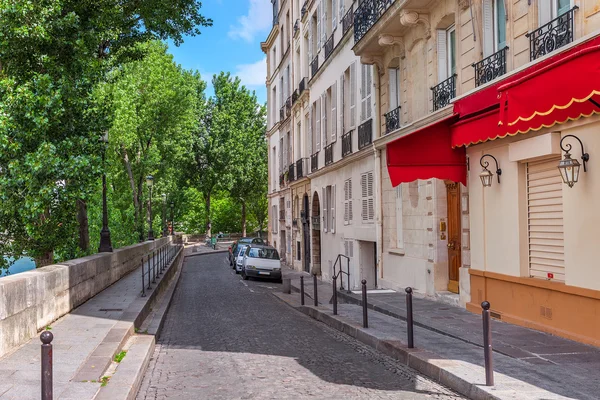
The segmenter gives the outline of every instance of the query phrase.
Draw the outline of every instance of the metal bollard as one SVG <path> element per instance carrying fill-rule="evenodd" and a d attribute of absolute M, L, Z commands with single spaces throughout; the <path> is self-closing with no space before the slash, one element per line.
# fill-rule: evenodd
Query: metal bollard
<path fill-rule="evenodd" d="M 335 315 L 339 314 L 337 312 L 337 277 L 335 276 L 333 276 L 333 314 Z"/>
<path fill-rule="evenodd" d="M 413 291 L 411 287 L 407 287 L 405 290 L 406 294 L 407 319 L 407 328 L 408 344 L 408 348 L 414 348 L 413 325 L 413 314 L 412 293 Z"/>
<path fill-rule="evenodd" d="M 142 268 L 142 292 L 141 297 L 145 297 L 146 296 L 145 291 L 145 278 L 144 265 L 144 261 L 143 256 L 141 262 Z"/>
<path fill-rule="evenodd" d="M 368 328 L 368 324 L 367 303 L 367 297 L 366 280 L 363 279 L 361 282 L 362 284 L 362 293 L 363 313 L 363 326 L 364 328 Z"/>
<path fill-rule="evenodd" d="M 150 290 L 152 289 L 151 284 L 151 255 L 148 255 L 148 285 L 147 289 Z"/>
<path fill-rule="evenodd" d="M 486 382 L 486 386 L 494 386 L 493 368 L 492 353 L 492 339 L 490 310 L 490 304 L 487 300 L 481 303 L 482 311 L 484 343 L 484 354 L 485 366 Z"/>
<path fill-rule="evenodd" d="M 313 276 L 314 294 L 314 306 L 318 306 L 318 293 L 317 282 L 317 278 L 316 274 L 314 275 Z"/>
<path fill-rule="evenodd" d="M 301 305 L 305 305 L 305 301 L 304 284 L 304 278 L 302 275 L 300 278 L 300 289 L 301 301 Z"/>
<path fill-rule="evenodd" d="M 53 351 L 52 346 L 53 334 L 49 331 L 43 331 L 40 337 L 42 343 L 41 348 L 41 400 L 53 400 Z"/>

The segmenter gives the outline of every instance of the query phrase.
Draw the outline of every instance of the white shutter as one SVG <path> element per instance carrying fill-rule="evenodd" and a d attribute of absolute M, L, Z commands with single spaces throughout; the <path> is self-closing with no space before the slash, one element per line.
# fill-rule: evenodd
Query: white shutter
<path fill-rule="evenodd" d="M 366 65 L 362 64 L 361 65 L 361 86 L 360 91 L 361 105 L 360 122 L 362 123 L 366 118 L 366 85 L 367 87 Z"/>
<path fill-rule="evenodd" d="M 345 135 L 345 123 L 344 119 L 345 109 L 345 101 L 344 97 L 345 87 L 345 75 L 346 74 L 342 73 L 340 79 L 340 105 L 339 109 L 340 119 L 340 125 L 339 123 L 341 135 Z"/>
<path fill-rule="evenodd" d="M 373 174 L 374 173 L 370 172 L 367 174 L 367 178 L 368 200 L 368 220 L 370 221 L 374 221 L 375 212 L 374 211 L 374 189 L 373 185 L 374 183 Z"/>
<path fill-rule="evenodd" d="M 328 231 L 327 223 L 328 219 L 328 209 L 326 193 L 327 193 L 326 188 L 327 187 L 322 187 L 322 195 L 323 203 L 322 207 L 323 217 L 323 231 L 326 232 Z"/>
<path fill-rule="evenodd" d="M 321 96 L 321 123 L 322 127 L 321 128 L 323 137 L 322 141 L 324 146 L 328 145 L 327 128 L 327 116 L 328 112 L 327 107 L 327 95 L 325 91 Z"/>
<path fill-rule="evenodd" d="M 313 20 L 311 16 L 310 20 L 308 34 L 308 52 L 307 50 L 308 57 L 308 64 L 309 66 L 312 61 L 313 55 L 312 56 L 313 42 L 313 38 L 312 34 L 313 28 Z"/>
<path fill-rule="evenodd" d="M 308 138 L 308 142 L 309 156 L 314 152 L 313 144 L 312 129 L 312 107 L 309 107 L 309 111 L 307 115 L 307 121 L 306 125 L 307 125 Z M 305 172 L 306 173 L 309 171 Z"/>
<path fill-rule="evenodd" d="M 317 55 L 321 46 L 321 40 L 322 36 L 321 32 L 322 26 L 322 22 L 321 24 L 322 19 L 321 14 L 322 16 L 322 5 L 324 1 L 325 0 L 323 0 L 318 4 L 316 13 L 317 15 L 317 19 L 316 17 L 317 23 Z"/>
<path fill-rule="evenodd" d="M 316 139 L 317 151 L 320 151 L 321 147 L 321 123 L 320 119 L 321 113 L 321 100 L 317 98 L 315 110 L 316 112 L 316 119 L 315 123 L 316 131 Z"/>
<path fill-rule="evenodd" d="M 361 211 L 362 221 L 365 222 L 368 220 L 368 195 L 367 178 L 367 174 L 361 174 L 361 195 L 362 193 L 361 202 Z"/>
<path fill-rule="evenodd" d="M 441 30 L 437 30 L 437 36 L 438 68 L 438 82 L 441 82 L 448 78 L 447 73 L 448 68 L 447 59 L 447 43 L 446 30 L 439 29 Z"/>
<path fill-rule="evenodd" d="M 389 111 L 395 110 L 398 106 L 398 69 L 394 68 L 388 69 L 389 81 L 389 94 L 390 92 L 389 101 Z"/>
<path fill-rule="evenodd" d="M 353 219 L 353 213 L 352 186 L 352 180 L 351 177 L 348 181 L 348 208 L 349 212 L 348 217 L 348 222 L 351 223 Z"/>
<path fill-rule="evenodd" d="M 539 0 L 538 3 L 539 22 L 538 27 L 543 25 L 547 23 L 551 20 L 552 20 L 552 8 L 553 4 L 552 3 L 556 0 Z"/>
<path fill-rule="evenodd" d="M 366 120 L 370 119 L 372 115 L 372 102 L 371 104 L 372 96 L 372 74 L 373 68 L 371 65 L 367 65 L 366 68 L 366 77 L 367 75 L 366 82 L 367 86 L 366 87 L 366 97 L 365 101 L 366 105 Z"/>
<path fill-rule="evenodd" d="M 344 225 L 347 225 L 348 223 L 348 185 L 349 181 L 347 179 L 344 183 Z"/>
<path fill-rule="evenodd" d="M 332 128 L 331 139 L 334 143 L 337 139 L 337 82 L 333 84 L 331 91 L 331 124 Z"/>
<path fill-rule="evenodd" d="M 330 197 L 331 197 L 330 201 L 331 213 L 331 225 L 330 227 L 331 233 L 335 233 L 336 221 L 335 205 L 336 199 L 336 185 L 332 185 L 331 188 Z"/>
<path fill-rule="evenodd" d="M 335 31 L 335 30 L 337 26 L 337 11 L 336 13 L 337 6 L 337 2 L 336 0 L 332 0 L 332 32 Z M 343 2 L 343 0 L 340 0 L 340 2 Z"/>
<path fill-rule="evenodd" d="M 483 20 L 483 57 L 485 58 L 489 56 L 494 53 L 494 24 L 493 17 L 494 19 L 493 4 L 494 0 L 483 0 L 482 8 Z"/>
<path fill-rule="evenodd" d="M 327 24 L 327 8 L 325 2 L 325 0 L 321 0 L 321 7 L 322 11 L 321 16 L 322 16 L 321 25 L 321 33 L 322 37 L 321 38 L 321 42 L 322 46 L 324 46 L 326 41 L 327 41 L 327 28 L 326 30 Z"/>
<path fill-rule="evenodd" d="M 340 7 L 339 12 L 339 20 L 342 21 L 342 20 L 345 15 L 345 0 L 339 0 Z"/>
<path fill-rule="evenodd" d="M 396 248 L 400 249 L 404 249 L 403 232 L 403 215 L 402 192 L 402 183 L 396 187 L 396 231 L 397 235 Z"/>
<path fill-rule="evenodd" d="M 564 282 L 565 278 L 564 253 L 563 204 L 562 190 L 563 184 L 560 174 L 556 166 L 560 158 L 553 158 L 548 160 L 527 163 L 527 185 L 528 219 L 529 259 L 530 276 L 538 278 L 554 280 Z"/>
<path fill-rule="evenodd" d="M 356 98 L 357 94 L 356 69 L 356 61 L 351 64 L 350 69 L 350 96 L 349 94 L 350 100 L 350 127 L 355 127 L 356 123 Z"/>

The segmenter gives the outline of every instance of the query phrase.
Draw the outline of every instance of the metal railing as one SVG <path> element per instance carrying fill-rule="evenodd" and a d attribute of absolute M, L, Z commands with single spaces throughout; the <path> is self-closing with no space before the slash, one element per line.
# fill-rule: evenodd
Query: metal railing
<path fill-rule="evenodd" d="M 450 102 L 456 95 L 456 79 L 457 75 L 455 74 L 433 87 L 431 89 L 433 93 L 433 111 L 436 111 L 447 106 Z"/>
<path fill-rule="evenodd" d="M 530 60 L 532 61 L 572 42 L 574 38 L 574 12 L 579 8 L 575 5 L 572 9 L 564 13 L 546 24 L 531 32 L 526 34 L 530 42 Z"/>
<path fill-rule="evenodd" d="M 307 80 L 309 80 L 305 77 L 300 81 L 298 91 L 299 89 L 299 94 L 302 94 L 307 87 Z"/>
<path fill-rule="evenodd" d="M 352 153 L 352 130 L 350 130 L 342 136 L 341 141 L 342 139 L 342 157 L 346 157 L 348 155 Z"/>
<path fill-rule="evenodd" d="M 304 163 L 305 163 L 307 159 L 306 158 L 302 158 L 296 161 L 296 179 L 299 179 L 305 176 L 305 174 Z"/>
<path fill-rule="evenodd" d="M 327 60 L 332 53 L 334 48 L 334 33 L 332 33 L 330 37 L 327 40 L 324 45 L 324 59 Z"/>
<path fill-rule="evenodd" d="M 372 143 L 372 119 L 369 119 L 358 127 L 358 149 L 360 150 Z"/>
<path fill-rule="evenodd" d="M 354 12 L 352 6 L 351 6 L 347 13 L 344 16 L 342 20 L 342 36 L 346 36 L 344 35 L 353 27 L 354 21 Z"/>
<path fill-rule="evenodd" d="M 386 124 L 386 134 L 389 134 L 391 132 L 400 128 L 400 111 L 401 107 L 399 105 L 398 107 L 389 112 L 385 114 Z"/>
<path fill-rule="evenodd" d="M 293 104 L 297 101 L 299 97 L 299 93 L 300 93 L 298 89 L 296 89 L 292 94 L 292 102 Z"/>
<path fill-rule="evenodd" d="M 489 82 L 505 74 L 506 72 L 506 53 L 509 48 L 507 46 L 486 58 L 472 65 L 475 71 L 475 85 L 479 86 Z"/>
<path fill-rule="evenodd" d="M 311 77 L 314 77 L 317 73 L 319 69 L 318 60 L 318 55 L 314 57 L 314 58 L 311 62 L 310 66 L 311 70 Z"/>
<path fill-rule="evenodd" d="M 311 160 L 311 172 L 314 172 L 318 170 L 318 151 L 313 154 L 312 154 L 310 158 Z"/>
<path fill-rule="evenodd" d="M 147 257 L 146 264 L 144 261 L 144 257 L 142 257 L 141 264 L 141 274 L 142 288 L 141 297 L 146 297 L 146 291 L 150 291 L 153 290 L 152 284 L 155 284 L 170 266 L 173 259 L 184 245 L 178 245 L 171 243 L 167 243 L 152 251 Z"/>
<path fill-rule="evenodd" d="M 335 262 L 333 268 L 333 276 L 337 278 L 343 274 L 347 275 L 347 287 L 346 289 L 348 293 L 351 293 L 350 282 L 350 269 L 349 264 L 350 258 L 342 254 L 338 254 Z M 346 260 L 347 266 L 347 271 L 342 271 L 342 261 L 341 263 L 342 256 Z M 340 290 L 344 290 L 343 280 L 340 278 Z M 336 273 L 336 267 L 339 263 L 339 269 Z"/>
<path fill-rule="evenodd" d="M 291 182 L 295 181 L 295 163 L 294 165 L 293 163 L 289 165 L 288 170 L 288 181 Z"/>
<path fill-rule="evenodd" d="M 394 1 L 395 0 L 364 0 L 358 7 L 354 14 L 354 33 L 355 43 L 358 43 L 385 12 Z"/>
<path fill-rule="evenodd" d="M 286 117 L 289 117 L 291 114 L 292 100 L 292 96 L 288 97 L 285 104 L 286 112 Z"/>
<path fill-rule="evenodd" d="M 332 143 L 325 147 L 325 165 L 329 165 L 329 164 L 333 163 L 333 149 L 334 143 Z"/>

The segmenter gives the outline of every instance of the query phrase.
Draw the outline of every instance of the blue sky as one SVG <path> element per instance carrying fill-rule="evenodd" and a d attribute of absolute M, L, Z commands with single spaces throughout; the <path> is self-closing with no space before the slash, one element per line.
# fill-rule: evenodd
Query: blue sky
<path fill-rule="evenodd" d="M 265 87 L 266 71 L 265 55 L 260 48 L 260 42 L 265 40 L 272 26 L 272 6 L 270 0 L 203 0 L 201 11 L 204 16 L 213 20 L 213 27 L 202 28 L 202 34 L 195 37 L 187 37 L 182 45 L 177 47 L 170 43 L 169 50 L 175 57 L 175 61 L 187 69 L 198 70 L 209 85 L 213 75 L 225 70 L 239 76 L 245 86 L 255 91 L 260 102 L 266 102 L 266 91 Z M 207 94 L 212 95 L 212 90 L 210 86 Z"/>

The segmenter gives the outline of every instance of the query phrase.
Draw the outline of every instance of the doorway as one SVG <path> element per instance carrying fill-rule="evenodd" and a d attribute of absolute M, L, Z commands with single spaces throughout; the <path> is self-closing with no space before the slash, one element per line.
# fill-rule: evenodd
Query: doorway
<path fill-rule="evenodd" d="M 304 252 L 304 258 L 303 260 L 304 268 L 303 268 L 305 272 L 310 272 L 310 222 L 309 201 L 309 197 L 305 194 L 303 198 L 303 202 L 302 221 L 303 234 Z"/>
<path fill-rule="evenodd" d="M 368 241 L 359 241 L 359 261 L 360 277 L 359 282 L 356 283 L 359 288 L 361 284 L 360 282 L 362 279 L 366 280 L 368 289 L 373 289 L 377 288 L 376 243 Z"/>
<path fill-rule="evenodd" d="M 320 203 L 317 191 L 315 191 L 313 195 L 311 216 L 310 223 L 311 221 L 312 241 L 311 245 L 312 253 L 312 262 L 311 269 L 310 273 L 317 275 L 321 275 L 321 243 L 320 220 Z"/>
<path fill-rule="evenodd" d="M 459 293 L 459 271 L 461 264 L 461 215 L 460 192 L 460 183 L 446 183 L 447 195 L 448 225 L 448 276 L 449 280 L 448 285 L 448 291 L 455 293 Z"/>

